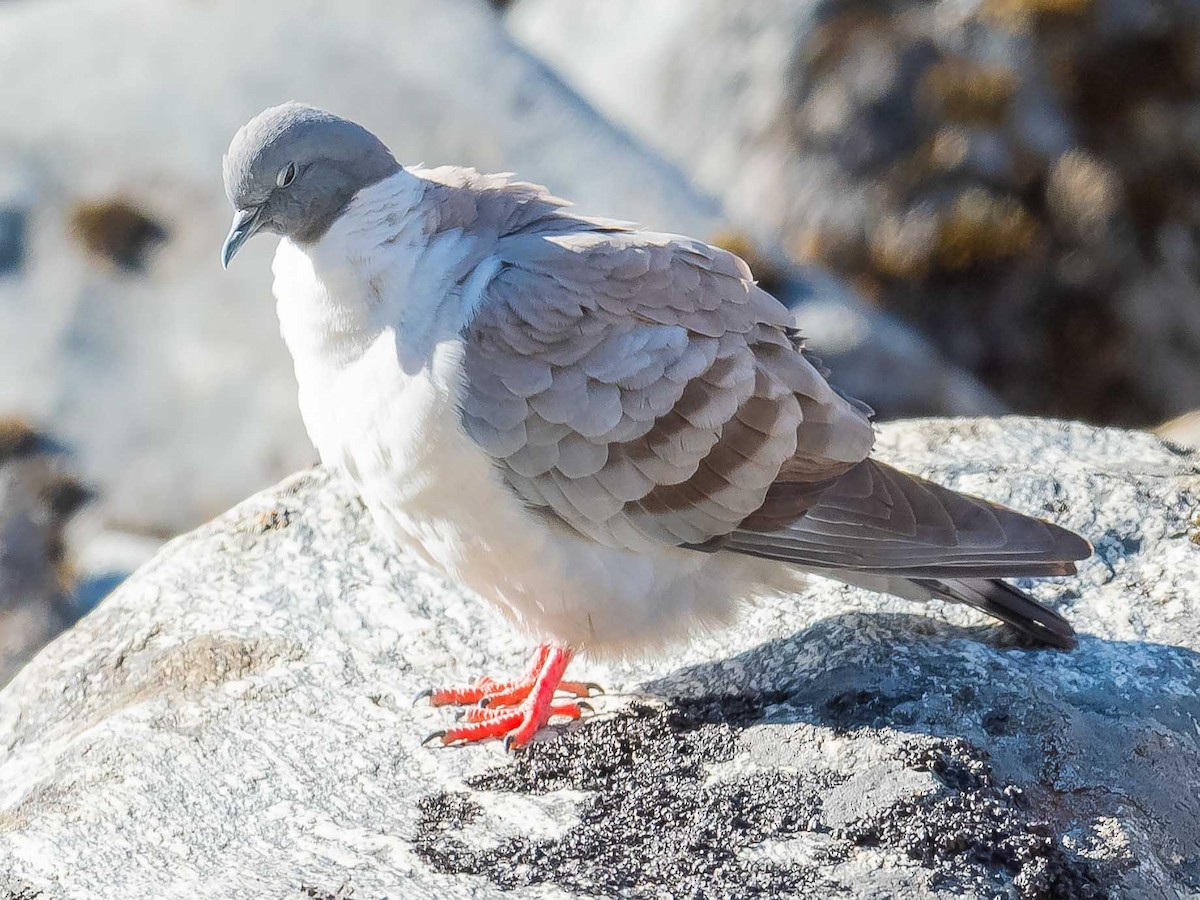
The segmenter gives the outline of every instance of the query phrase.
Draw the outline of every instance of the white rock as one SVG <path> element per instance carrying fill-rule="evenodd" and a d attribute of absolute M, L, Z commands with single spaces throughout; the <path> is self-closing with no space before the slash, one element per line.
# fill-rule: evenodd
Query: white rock
<path fill-rule="evenodd" d="M 879 453 L 888 460 L 1082 531 L 1099 551 L 1076 578 L 1039 582 L 1034 591 L 1070 617 L 1083 634 L 1075 652 L 1019 649 L 1005 630 L 962 608 L 928 608 L 816 580 L 804 595 L 755 607 L 739 625 L 661 658 L 609 665 L 579 659 L 573 674 L 608 686 L 595 720 L 509 759 L 495 745 L 456 750 L 422 749 L 418 740 L 449 716 L 408 702 L 421 687 L 522 667 L 526 644 L 491 611 L 378 541 L 357 499 L 320 469 L 296 475 L 169 546 L 96 610 L 39 655 L 0 696 L 0 891 L 43 898 L 282 897 L 426 898 L 581 895 L 743 897 L 757 890 L 768 896 L 1097 896 L 1176 897 L 1197 890 L 1200 859 L 1200 608 L 1195 514 L 1200 488 L 1195 456 L 1176 453 L 1150 435 L 1018 419 L 905 422 L 884 428 Z"/>

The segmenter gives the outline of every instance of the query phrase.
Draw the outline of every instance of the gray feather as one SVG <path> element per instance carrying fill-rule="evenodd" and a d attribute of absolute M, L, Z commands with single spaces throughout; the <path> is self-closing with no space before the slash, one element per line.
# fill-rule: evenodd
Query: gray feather
<path fill-rule="evenodd" d="M 793 520 L 771 530 L 738 529 L 724 542 L 727 550 L 785 561 L 808 568 L 892 573 L 925 578 L 975 576 L 985 578 L 1035 574 L 1067 574 L 1074 571 L 1073 561 L 1086 558 L 1092 552 L 1088 542 L 1069 531 L 981 499 L 964 495 L 869 459 L 857 465 L 823 491 L 813 503 Z"/>
<path fill-rule="evenodd" d="M 976 606 L 1047 642 L 1066 647 L 1072 639 L 1067 623 L 1019 591 L 992 579 L 1009 576 L 1066 574 L 1091 551 L 1086 541 L 1056 526 L 958 493 L 867 459 L 873 439 L 869 408 L 833 390 L 818 361 L 804 352 L 787 309 L 754 285 L 744 261 L 691 239 L 573 216 L 532 186 L 505 183 L 473 174 L 446 178 L 447 223 L 463 229 L 494 229 L 497 269 L 483 288 L 475 319 L 466 330 L 464 428 L 494 460 L 514 491 L 532 508 L 593 541 L 645 552 L 663 544 L 765 557 L 904 595 L 945 597 Z M 469 202 L 450 202 L 456 191 L 469 195 Z"/>

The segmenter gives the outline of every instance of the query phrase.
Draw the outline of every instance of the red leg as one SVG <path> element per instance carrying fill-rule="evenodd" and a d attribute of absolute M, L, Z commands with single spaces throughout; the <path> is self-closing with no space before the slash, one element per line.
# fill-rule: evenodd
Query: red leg
<path fill-rule="evenodd" d="M 460 706 L 474 704 L 497 695 L 519 694 L 512 703 L 523 699 L 532 687 L 551 649 L 549 645 L 543 644 L 537 647 L 529 669 L 521 678 L 509 680 L 499 680 L 486 676 L 479 678 L 473 686 L 428 691 L 420 696 L 428 696 L 431 705 L 436 707 L 449 705 Z"/>
<path fill-rule="evenodd" d="M 496 709 L 475 706 L 467 708 L 460 716 L 460 721 L 471 723 L 489 722 L 503 716 L 513 715 L 517 710 L 509 707 Z M 555 703 L 550 708 L 550 717 L 563 717 L 571 719 L 581 718 L 585 711 L 590 712 L 594 709 L 585 701 L 570 701 L 563 703 Z"/>
<path fill-rule="evenodd" d="M 491 700 L 488 706 L 467 710 L 463 724 L 432 735 L 426 740 L 438 739 L 444 745 L 459 742 L 470 742 L 504 736 L 506 747 L 524 746 L 553 715 L 577 719 L 588 706 L 574 702 L 555 704 L 555 694 L 563 684 L 562 679 L 573 652 L 570 648 L 542 645 L 533 658 L 535 666 L 524 679 L 506 683 L 483 678 L 473 687 L 459 691 L 435 692 L 429 696 L 434 705 L 463 704 L 485 700 Z M 589 686 L 568 682 L 568 692 L 587 691 Z"/>
<path fill-rule="evenodd" d="M 536 680 L 536 676 L 521 682 L 497 683 L 497 687 L 486 693 L 478 702 L 478 706 L 491 709 L 514 706 L 526 699 L 532 690 Z M 562 681 L 556 687 L 556 693 L 565 693 L 578 698 L 586 698 L 603 692 L 598 684 Z"/>

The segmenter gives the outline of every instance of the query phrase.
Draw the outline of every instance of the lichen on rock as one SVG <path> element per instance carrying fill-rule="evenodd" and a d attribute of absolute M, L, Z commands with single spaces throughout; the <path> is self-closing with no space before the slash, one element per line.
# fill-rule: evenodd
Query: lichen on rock
<path fill-rule="evenodd" d="M 529 643 L 481 602 L 431 574 L 380 539 L 350 487 L 321 468 L 301 473 L 177 540 L 23 670 L 0 698 L 0 896 L 117 898 L 272 896 L 359 898 L 657 896 L 1012 896 L 1022 898 L 1177 897 L 1200 889 L 1200 602 L 1200 550 L 1191 537 L 1200 503 L 1197 456 L 1150 435 L 1020 419 L 903 422 L 881 428 L 879 455 L 898 465 L 1079 530 L 1097 545 L 1077 577 L 1033 582 L 1029 589 L 1069 617 L 1082 634 L 1077 651 L 1032 649 L 967 608 L 908 603 L 817 579 L 800 595 L 758 604 L 737 625 L 656 658 L 603 664 L 581 658 L 576 673 L 609 688 L 590 721 L 546 732 L 520 755 L 506 756 L 497 745 L 433 751 L 419 743 L 447 714 L 409 701 L 422 688 L 522 666 Z"/>

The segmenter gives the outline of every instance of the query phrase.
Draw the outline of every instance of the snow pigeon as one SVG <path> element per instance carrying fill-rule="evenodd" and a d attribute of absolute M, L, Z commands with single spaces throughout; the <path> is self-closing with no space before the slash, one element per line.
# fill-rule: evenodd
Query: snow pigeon
<path fill-rule="evenodd" d="M 324 462 L 352 479 L 378 528 L 439 571 L 487 599 L 542 642 L 524 676 L 429 692 L 432 704 L 470 706 L 457 726 L 433 736 L 445 744 L 497 737 L 522 746 L 553 716 L 580 717 L 590 685 L 563 680 L 572 655 L 646 652 L 733 617 L 755 596 L 794 591 L 801 571 L 911 598 L 955 600 L 981 609 L 1045 644 L 1068 649 L 1076 642 L 1068 622 L 1000 577 L 1069 575 L 1092 551 L 1087 541 L 1063 528 L 904 473 L 870 457 L 874 437 L 869 407 L 836 391 L 804 347 L 787 308 L 756 285 L 744 260 L 702 241 L 575 213 L 541 186 L 458 167 L 401 167 L 381 140 L 357 124 L 311 106 L 289 103 L 265 110 L 236 132 L 223 163 L 225 190 L 237 212 L 221 253 L 224 266 L 256 232 L 281 235 L 272 268 L 281 331 L 294 360 L 302 419 Z"/>

